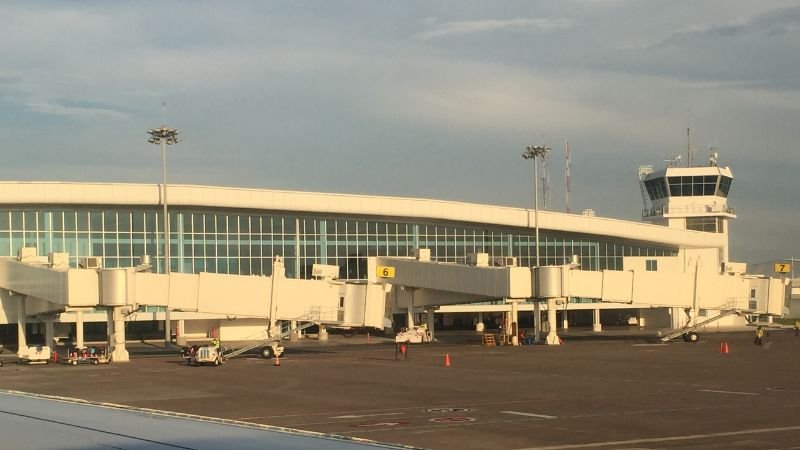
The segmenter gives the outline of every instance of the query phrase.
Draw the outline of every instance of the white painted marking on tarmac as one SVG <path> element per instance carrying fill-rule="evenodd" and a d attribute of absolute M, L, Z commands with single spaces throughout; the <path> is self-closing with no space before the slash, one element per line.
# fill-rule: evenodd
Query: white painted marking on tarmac
<path fill-rule="evenodd" d="M 747 392 L 729 391 L 719 390 L 701 389 L 700 392 L 719 393 L 723 394 L 744 395 L 751 395 L 756 396 L 761 395 L 757 393 Z"/>
<path fill-rule="evenodd" d="M 384 413 L 374 414 L 352 415 L 346 415 L 330 417 L 333 419 L 349 419 L 369 417 L 380 416 L 396 415 L 403 414 L 403 413 L 398 412 L 395 412 L 391 413 Z"/>
<path fill-rule="evenodd" d="M 620 441 L 612 441 L 598 442 L 583 444 L 548 446 L 546 447 L 529 447 L 516 450 L 556 450 L 582 448 L 605 447 L 615 447 L 624 445 L 676 441 L 686 441 L 698 439 L 704 439 L 744 435 L 770 433 L 795 431 L 800 430 L 800 426 L 791 426 L 787 427 L 743 430 L 731 432 L 726 432 L 666 437 L 637 439 Z"/>
<path fill-rule="evenodd" d="M 501 413 L 506 414 L 518 415 L 523 416 L 533 417 L 547 419 L 555 419 L 558 417 L 556 416 L 539 414 L 514 411 L 501 411 Z"/>

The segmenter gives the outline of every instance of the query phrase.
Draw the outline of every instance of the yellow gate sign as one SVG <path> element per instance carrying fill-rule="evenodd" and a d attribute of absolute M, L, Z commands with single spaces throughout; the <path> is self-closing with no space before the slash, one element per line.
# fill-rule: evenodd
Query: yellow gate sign
<path fill-rule="evenodd" d="M 377 266 L 377 276 L 383 278 L 394 278 L 395 276 L 395 267 L 389 266 Z"/>
<path fill-rule="evenodd" d="M 774 271 L 777 273 L 790 273 L 792 270 L 792 265 L 788 263 L 775 263 L 774 266 Z"/>

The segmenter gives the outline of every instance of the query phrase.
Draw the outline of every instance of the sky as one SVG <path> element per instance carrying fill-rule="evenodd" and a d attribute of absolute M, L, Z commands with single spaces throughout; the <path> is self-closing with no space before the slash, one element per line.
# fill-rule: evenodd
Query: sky
<path fill-rule="evenodd" d="M 662 168 L 675 154 L 687 155 L 687 127 L 692 129 L 690 145 L 695 162 L 706 162 L 712 148 L 735 175 L 728 202 L 738 216 L 730 225 L 731 260 L 753 262 L 800 256 L 800 180 L 800 1 L 719 0 L 715 1 L 562 0 L 556 1 L 319 1 L 148 1 L 132 2 L 80 1 L 1 2 L 0 38 L 0 180 L 158 183 L 161 179 L 161 148 L 147 143 L 147 130 L 166 124 L 180 130 L 183 142 L 169 148 L 168 182 L 177 183 L 440 199 L 517 207 L 533 207 L 532 164 L 520 157 L 527 145 L 549 145 L 547 210 L 565 211 L 564 148 L 568 139 L 572 156 L 570 209 L 574 212 L 592 208 L 598 216 L 640 221 L 643 204 L 637 174 L 640 164 Z"/>

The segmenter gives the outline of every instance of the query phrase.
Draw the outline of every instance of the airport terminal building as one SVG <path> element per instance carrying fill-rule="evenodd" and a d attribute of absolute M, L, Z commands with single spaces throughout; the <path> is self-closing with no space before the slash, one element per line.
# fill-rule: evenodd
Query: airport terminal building
<path fill-rule="evenodd" d="M 729 168 L 713 167 L 674 167 L 642 175 L 643 194 L 646 190 L 651 206 L 643 211 L 643 223 L 588 215 L 425 199 L 184 185 L 169 185 L 170 270 L 174 273 L 209 273 L 271 276 L 273 257 L 282 256 L 287 278 L 311 279 L 313 264 L 339 266 L 339 279 L 354 282 L 367 280 L 367 257 L 413 257 L 416 249 L 429 249 L 431 261 L 466 264 L 474 254 L 485 253 L 493 265 L 536 266 L 535 220 L 539 221 L 538 252 L 541 266 L 566 264 L 578 256 L 581 269 L 588 271 L 658 270 L 719 272 L 744 269 L 728 260 L 727 220 L 736 216 L 726 202 L 732 178 Z M 14 256 L 23 247 L 36 247 L 38 254 L 68 253 L 70 266 L 134 267 L 147 254 L 156 273 L 165 272 L 162 186 L 147 184 L 47 182 L 2 182 L 0 192 L 0 256 Z M 508 310 L 502 298 L 475 305 L 442 307 L 436 315 L 449 316 L 443 325 L 486 319 L 484 315 Z M 571 299 L 570 309 L 636 309 L 636 305 L 595 304 L 592 300 Z M 16 323 L 16 318 L 0 311 L 0 323 Z M 161 318 L 156 307 L 150 319 Z"/>

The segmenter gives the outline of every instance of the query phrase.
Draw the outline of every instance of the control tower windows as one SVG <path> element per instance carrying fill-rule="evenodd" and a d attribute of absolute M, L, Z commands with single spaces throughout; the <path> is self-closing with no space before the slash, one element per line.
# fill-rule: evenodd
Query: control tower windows
<path fill-rule="evenodd" d="M 732 182 L 732 178 L 724 176 L 722 176 L 721 179 L 719 187 L 719 191 L 717 195 L 719 195 L 727 198 L 730 188 Z"/>
<path fill-rule="evenodd" d="M 663 198 L 668 196 L 665 179 L 663 178 L 658 178 L 645 181 L 645 186 L 651 201 Z"/>
<path fill-rule="evenodd" d="M 706 176 L 674 176 L 668 177 L 670 195 L 674 197 L 681 196 L 694 196 L 715 195 L 718 176 L 714 175 Z"/>
<path fill-rule="evenodd" d="M 716 217 L 688 217 L 686 220 L 686 229 L 705 232 L 718 233 L 724 232 L 723 219 Z"/>

